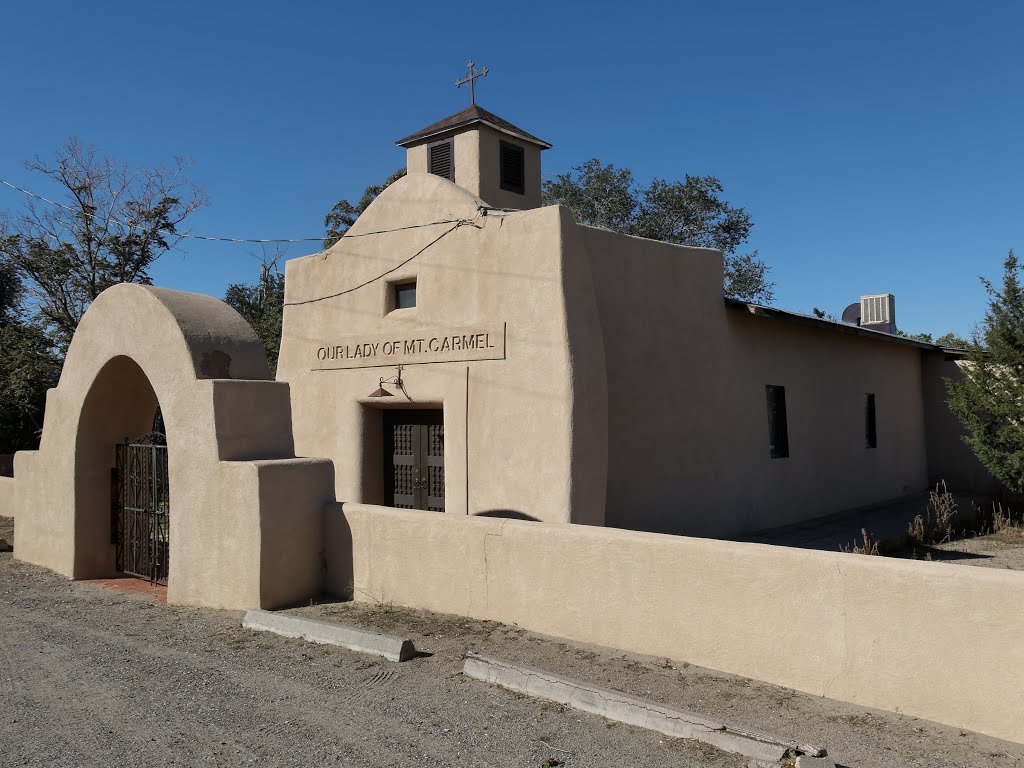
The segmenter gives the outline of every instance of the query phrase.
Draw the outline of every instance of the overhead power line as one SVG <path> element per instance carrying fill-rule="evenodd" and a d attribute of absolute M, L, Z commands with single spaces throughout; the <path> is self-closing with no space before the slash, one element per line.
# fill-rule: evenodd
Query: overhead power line
<path fill-rule="evenodd" d="M 176 233 L 178 237 L 206 241 L 241 243 L 284 243 L 321 242 L 326 238 L 322 236 L 301 238 L 267 239 L 245 238 L 199 235 L 188 233 Z M 347 231 L 338 238 L 346 239 L 401 231 L 445 224 L 464 224 L 470 221 L 463 219 L 445 219 L 436 221 L 409 225 L 388 229 L 349 234 Z M 35 193 L 0 178 L 0 183 L 14 190 L 77 214 L 83 214 L 95 219 L 99 214 L 68 206 Z M 125 222 L 108 213 L 107 218 L 131 229 L 140 229 L 139 225 Z M 494 215 L 501 215 L 505 210 L 487 208 L 483 213 L 490 212 Z"/>
<path fill-rule="evenodd" d="M 412 261 L 445 237 L 461 227 L 469 225 L 479 227 L 477 221 L 484 212 L 482 209 L 473 219 L 461 219 L 450 222 L 454 225 L 447 229 L 410 256 L 391 268 L 359 284 L 332 294 L 301 301 L 285 302 L 285 306 L 294 306 L 310 304 L 342 296 L 360 289 L 377 281 L 396 271 Z"/>
<path fill-rule="evenodd" d="M 386 229 L 351 234 L 345 233 L 338 239 L 347 239 L 447 224 L 451 226 L 410 256 L 395 266 L 378 275 L 350 288 L 329 295 L 297 302 L 284 302 L 288 306 L 310 304 L 338 297 L 355 291 L 379 280 L 405 266 L 442 239 L 461 227 L 469 225 L 479 227 L 478 220 L 488 214 L 501 216 L 506 213 L 504 209 L 493 209 L 480 205 L 476 216 L 471 219 L 447 219 Z M 244 243 L 289 243 L 321 241 L 325 238 L 261 239 L 220 237 L 189 234 L 179 234 L 178 237 L 208 241 Z M 84 214 L 96 219 L 97 214 L 71 207 L 37 194 L 0 178 L 0 183 L 29 196 L 78 214 Z M 123 221 L 109 214 L 109 219 L 117 222 L 123 226 L 135 229 L 140 227 Z"/>
<path fill-rule="evenodd" d="M 283 243 L 316 242 L 322 241 L 324 237 L 292 238 L 288 239 L 238 238 L 215 236 L 199 235 L 187 233 L 177 233 L 179 237 L 183 238 L 207 241 L 242 243 Z M 76 214 L 83 214 L 92 218 L 98 218 L 99 214 L 68 206 L 35 193 L 0 178 L 0 183 L 12 189 L 45 202 L 62 208 Z M 141 229 L 139 225 L 123 221 L 109 213 L 102 217 L 111 220 L 131 229 Z"/>

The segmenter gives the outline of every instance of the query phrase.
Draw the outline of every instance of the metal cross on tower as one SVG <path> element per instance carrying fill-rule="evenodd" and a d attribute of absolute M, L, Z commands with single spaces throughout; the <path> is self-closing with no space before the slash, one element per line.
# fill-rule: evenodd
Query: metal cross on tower
<path fill-rule="evenodd" d="M 478 72 L 474 72 L 475 61 L 469 60 L 467 67 L 468 72 L 467 77 L 456 81 L 455 85 L 457 89 L 464 85 L 468 84 L 470 88 L 471 100 L 471 105 L 475 105 L 475 91 L 474 82 L 476 78 L 483 77 L 487 75 L 490 69 L 486 67 Z"/>

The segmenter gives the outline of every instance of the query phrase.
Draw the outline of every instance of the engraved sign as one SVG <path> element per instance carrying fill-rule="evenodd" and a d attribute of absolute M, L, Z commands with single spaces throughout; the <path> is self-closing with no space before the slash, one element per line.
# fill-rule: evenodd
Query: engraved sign
<path fill-rule="evenodd" d="M 458 329 L 397 331 L 391 334 L 340 338 L 322 342 L 313 349 L 312 370 L 329 370 L 429 363 L 505 359 L 505 324 L 492 324 Z"/>

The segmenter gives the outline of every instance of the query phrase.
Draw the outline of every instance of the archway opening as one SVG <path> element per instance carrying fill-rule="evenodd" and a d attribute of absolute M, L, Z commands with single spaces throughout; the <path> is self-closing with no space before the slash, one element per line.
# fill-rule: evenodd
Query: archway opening
<path fill-rule="evenodd" d="M 155 423 L 159 408 L 158 398 L 146 374 L 131 358 L 120 356 L 110 360 L 98 373 L 83 403 L 77 433 L 75 451 L 75 498 L 74 579 L 105 578 L 126 572 L 150 578 L 151 572 L 139 573 L 138 564 L 160 561 L 165 567 L 169 556 L 169 538 L 167 528 L 170 512 L 169 479 L 166 469 L 167 441 L 161 418 L 159 424 Z M 162 551 L 143 552 L 140 548 L 149 547 L 148 541 L 160 532 Z M 126 521 L 125 509 L 141 511 Z M 140 512 L 163 512 L 162 520 Z M 131 570 L 124 570 L 126 554 Z M 123 550 L 126 545 L 137 549 L 133 552 Z M 160 429 L 159 437 L 154 439 L 154 428 Z"/>

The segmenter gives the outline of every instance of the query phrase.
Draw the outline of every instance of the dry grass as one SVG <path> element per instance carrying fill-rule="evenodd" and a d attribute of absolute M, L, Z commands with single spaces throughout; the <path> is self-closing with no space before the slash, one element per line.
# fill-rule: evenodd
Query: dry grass
<path fill-rule="evenodd" d="M 1019 520 L 1015 520 L 1009 509 L 1002 509 L 1002 502 L 992 502 L 992 530 L 993 534 L 1001 534 L 1002 531 L 1022 527 Z"/>
<path fill-rule="evenodd" d="M 868 555 L 880 556 L 879 546 L 878 541 L 873 538 L 870 532 L 862 528 L 862 544 L 858 544 L 856 537 L 849 547 L 844 546 L 840 549 L 845 553 Z"/>
<path fill-rule="evenodd" d="M 942 480 L 930 494 L 925 516 L 917 515 L 908 526 L 907 535 L 910 544 L 922 546 L 947 542 L 953 538 L 958 509 L 955 498 L 948 490 L 944 481 Z"/>
<path fill-rule="evenodd" d="M 979 535 L 988 536 L 1000 544 L 1014 546 L 1024 546 L 1024 519 L 1019 515 L 1015 515 L 1009 507 L 1004 507 L 1002 503 L 993 501 L 991 513 L 987 518 L 987 524 L 983 524 Z"/>

